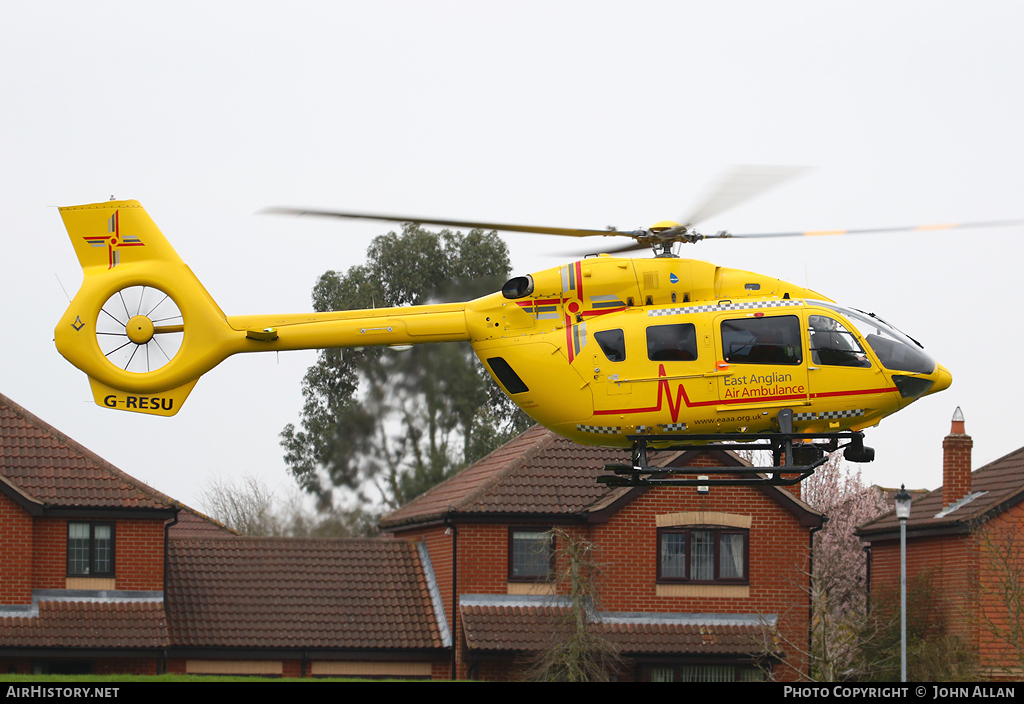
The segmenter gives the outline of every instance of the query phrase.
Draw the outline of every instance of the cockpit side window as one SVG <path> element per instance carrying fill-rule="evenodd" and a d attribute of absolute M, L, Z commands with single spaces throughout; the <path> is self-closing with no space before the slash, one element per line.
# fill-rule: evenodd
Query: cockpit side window
<path fill-rule="evenodd" d="M 625 361 L 626 355 L 624 337 L 622 328 L 594 333 L 594 339 L 597 341 L 608 360 L 612 362 L 616 362 Z"/>
<path fill-rule="evenodd" d="M 809 337 L 813 364 L 866 368 L 872 365 L 854 335 L 840 322 L 830 317 L 818 315 L 809 315 Z"/>
<path fill-rule="evenodd" d="M 893 371 L 905 371 L 915 373 L 931 374 L 935 370 L 936 364 L 920 345 L 876 316 L 858 311 L 844 308 L 816 300 L 815 304 L 834 309 L 845 317 L 860 333 L 869 347 L 873 350 L 882 366 Z"/>
<path fill-rule="evenodd" d="M 697 346 L 695 328 L 693 323 L 653 326 L 648 327 L 646 333 L 647 340 L 648 356 L 651 361 L 692 361 L 697 359 Z"/>
<path fill-rule="evenodd" d="M 795 316 L 780 316 L 727 320 L 721 323 L 722 344 L 725 361 L 735 363 L 796 365 L 802 363 L 802 351 L 799 318 Z"/>

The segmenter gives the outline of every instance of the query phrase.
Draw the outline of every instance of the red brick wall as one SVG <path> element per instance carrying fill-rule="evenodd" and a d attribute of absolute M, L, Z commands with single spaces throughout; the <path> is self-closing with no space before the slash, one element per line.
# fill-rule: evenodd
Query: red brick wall
<path fill-rule="evenodd" d="M 93 672 L 98 675 L 121 674 L 156 675 L 159 659 L 151 656 L 135 658 L 126 657 L 112 658 L 76 658 L 63 656 L 50 658 L 45 657 L 31 658 L 0 658 L 0 674 L 14 673 L 27 675 L 32 673 L 32 663 L 50 660 L 72 661 L 77 660 L 90 660 L 93 664 Z"/>
<path fill-rule="evenodd" d="M 437 660 L 432 662 L 431 680 L 449 680 L 451 677 L 451 669 L 449 660 Z"/>
<path fill-rule="evenodd" d="M 946 622 L 949 632 L 972 641 L 976 634 L 968 615 L 972 610 L 974 587 L 973 581 L 978 569 L 978 557 L 975 542 L 970 536 L 940 536 L 927 538 L 913 538 L 907 540 L 907 578 L 909 586 L 918 577 L 927 579 L 932 588 L 936 607 Z M 895 593 L 899 586 L 900 572 L 900 540 L 872 543 L 871 591 L 876 600 L 879 594 Z"/>
<path fill-rule="evenodd" d="M 1021 575 L 1024 571 L 1024 505 L 1018 504 L 986 523 L 979 533 L 976 541 L 979 553 L 978 591 L 979 605 L 978 632 L 979 652 L 982 668 L 988 668 L 989 676 L 1020 680 L 1023 674 L 1021 659 L 1018 650 L 1022 615 L 1021 594 Z"/>
<path fill-rule="evenodd" d="M 163 520 L 117 520 L 115 528 L 115 583 L 118 590 L 159 591 L 163 589 Z M 67 519 L 45 518 L 35 518 L 33 552 L 35 556 L 32 587 L 39 589 L 64 589 L 66 584 Z"/>
<path fill-rule="evenodd" d="M 186 674 L 186 660 L 184 659 L 168 658 L 166 665 L 166 672 L 170 674 Z"/>
<path fill-rule="evenodd" d="M 31 603 L 32 576 L 33 521 L 31 516 L 7 496 L 0 494 L 0 604 L 10 605 Z"/>
<path fill-rule="evenodd" d="M 302 659 L 284 659 L 282 663 L 282 678 L 298 678 L 302 676 Z M 440 680 L 449 679 L 449 669 L 446 662 L 440 662 L 434 661 L 432 665 L 431 679 Z M 170 658 L 167 662 L 167 672 L 173 674 L 186 674 L 186 659 Z M 312 678 L 312 666 L 311 661 L 307 661 L 306 678 Z M 244 660 L 251 659 L 245 657 L 233 658 L 227 655 L 224 660 Z"/>
<path fill-rule="evenodd" d="M 94 660 L 94 674 L 100 675 L 115 674 L 156 675 L 158 671 L 159 659 L 155 657 L 147 657 L 143 658 L 98 658 Z"/>
<path fill-rule="evenodd" d="M 34 525 L 33 553 L 34 557 L 33 589 L 65 589 L 66 570 L 67 530 L 65 519 L 35 518 Z"/>
<path fill-rule="evenodd" d="M 0 674 L 31 674 L 31 666 L 29 660 L 21 658 L 0 658 Z"/>
<path fill-rule="evenodd" d="M 116 589 L 123 590 L 159 591 L 163 589 L 163 579 L 164 557 L 163 553 L 164 531 L 163 521 L 143 520 L 118 520 L 115 533 Z"/>

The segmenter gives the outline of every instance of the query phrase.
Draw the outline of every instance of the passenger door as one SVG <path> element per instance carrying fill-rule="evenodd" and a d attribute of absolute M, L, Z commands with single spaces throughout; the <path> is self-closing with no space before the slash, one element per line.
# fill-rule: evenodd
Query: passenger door
<path fill-rule="evenodd" d="M 783 315 L 739 312 L 715 316 L 715 326 L 721 371 L 729 371 L 719 379 L 719 411 L 800 407 L 809 404 L 808 375 L 802 335 L 802 312 Z"/>

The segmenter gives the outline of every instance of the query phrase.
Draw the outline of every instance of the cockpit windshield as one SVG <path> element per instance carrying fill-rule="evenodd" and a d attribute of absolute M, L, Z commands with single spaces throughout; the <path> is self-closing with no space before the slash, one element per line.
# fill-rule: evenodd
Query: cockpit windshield
<path fill-rule="evenodd" d="M 935 370 L 935 363 L 916 342 L 880 319 L 865 313 L 821 301 L 814 301 L 814 305 L 818 305 L 834 310 L 844 316 L 854 325 L 877 356 L 884 367 L 891 370 L 915 373 L 930 374 Z"/>

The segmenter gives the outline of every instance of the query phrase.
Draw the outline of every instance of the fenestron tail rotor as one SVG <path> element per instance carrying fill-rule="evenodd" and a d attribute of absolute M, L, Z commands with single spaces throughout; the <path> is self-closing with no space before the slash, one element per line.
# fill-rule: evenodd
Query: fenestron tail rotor
<path fill-rule="evenodd" d="M 130 286 L 111 295 L 100 309 L 96 324 L 97 341 L 106 359 L 117 368 L 134 373 L 147 373 L 155 371 L 169 363 L 178 352 L 184 339 L 184 320 L 180 310 L 170 295 L 152 286 Z"/>

